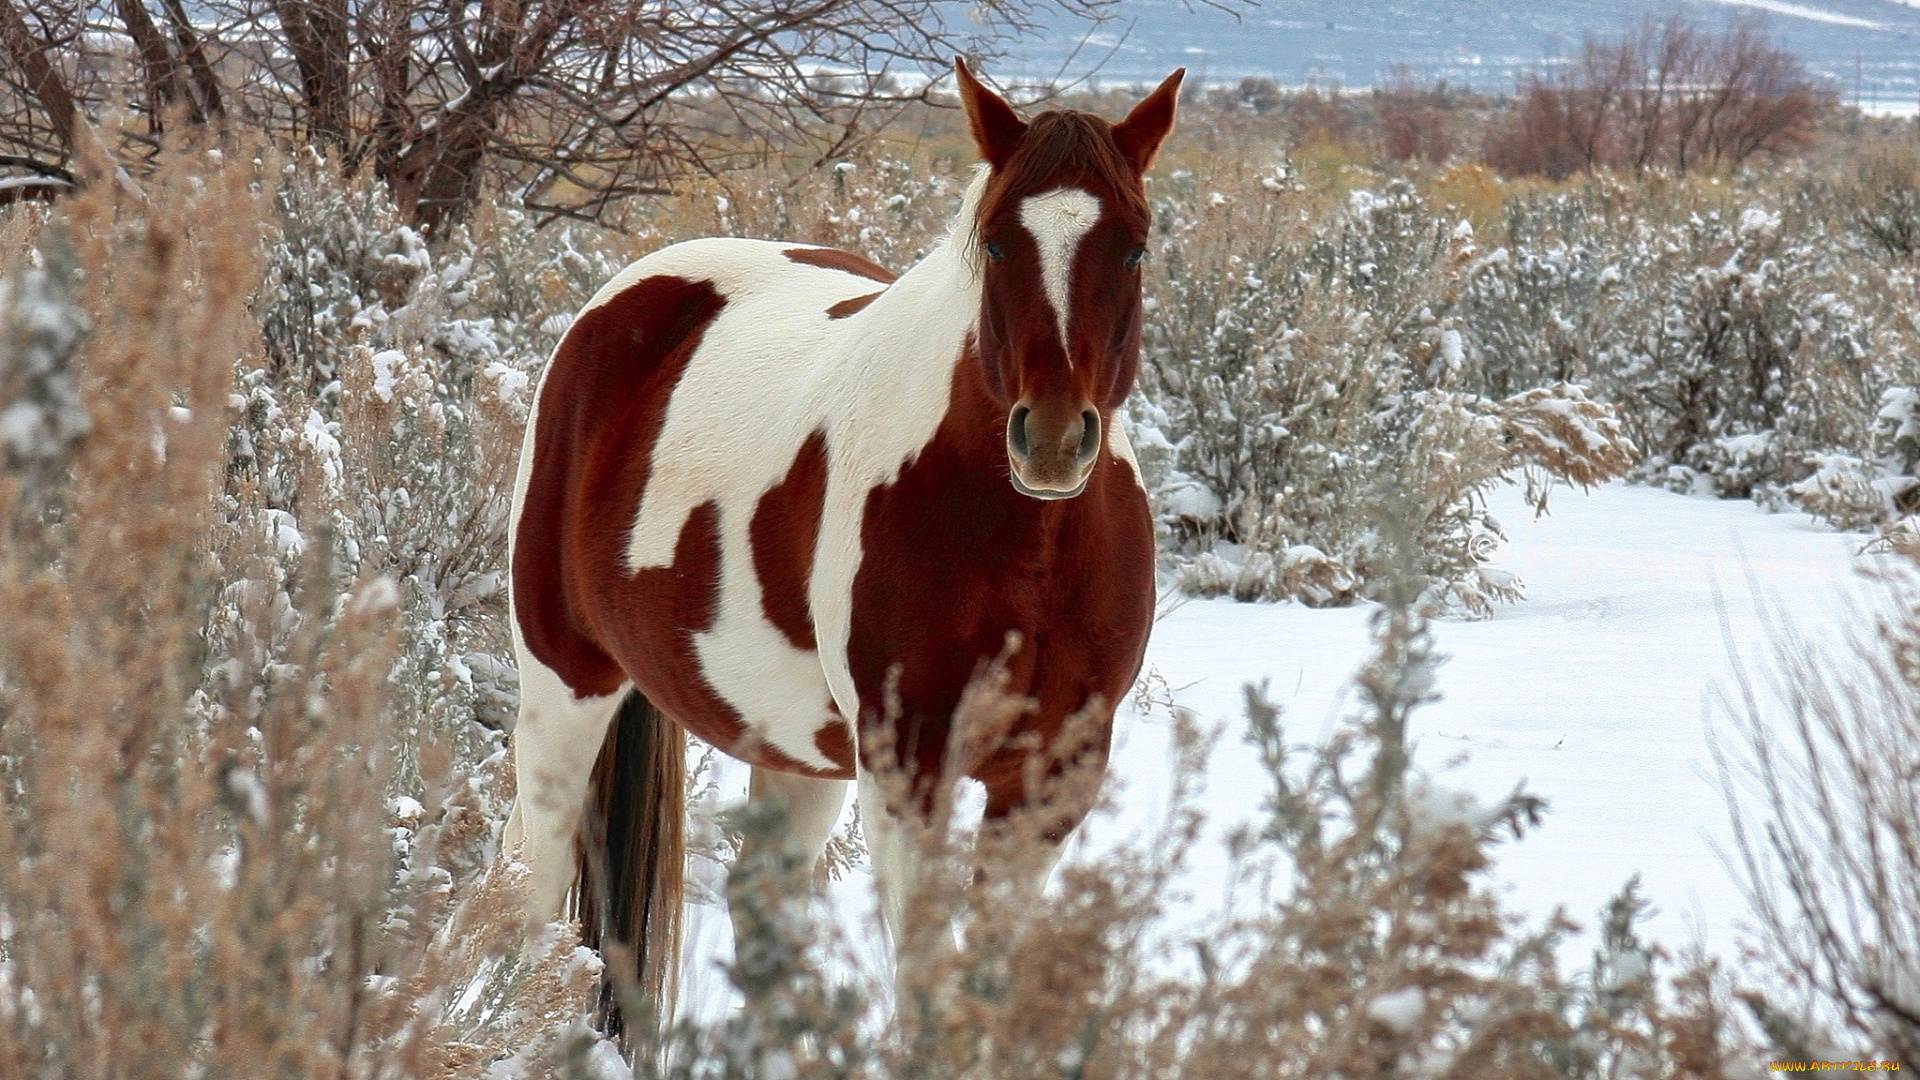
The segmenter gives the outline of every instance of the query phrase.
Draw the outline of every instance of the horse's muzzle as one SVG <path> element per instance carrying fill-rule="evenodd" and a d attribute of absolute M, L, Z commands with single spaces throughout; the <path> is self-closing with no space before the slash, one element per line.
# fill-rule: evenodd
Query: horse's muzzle
<path fill-rule="evenodd" d="M 1022 494 L 1041 499 L 1068 499 L 1083 492 L 1098 456 L 1102 430 L 1100 414 L 1084 400 L 1077 409 L 1050 407 L 1049 403 L 1023 401 L 1010 412 L 1007 429 L 1007 443 L 1012 484 Z"/>

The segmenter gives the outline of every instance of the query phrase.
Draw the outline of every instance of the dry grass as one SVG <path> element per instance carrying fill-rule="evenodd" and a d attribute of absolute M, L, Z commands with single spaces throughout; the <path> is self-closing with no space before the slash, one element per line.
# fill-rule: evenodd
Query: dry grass
<path fill-rule="evenodd" d="M 1564 978 L 1553 961 L 1565 919 L 1523 933 L 1500 907 L 1491 860 L 1503 838 L 1537 827 L 1544 803 L 1523 791 L 1485 807 L 1435 787 L 1413 763 L 1406 740 L 1410 717 L 1431 697 L 1437 657 L 1417 602 L 1418 576 L 1404 576 L 1375 620 L 1376 655 L 1359 676 L 1361 707 L 1325 746 L 1293 746 L 1260 688 L 1248 688 L 1249 749 L 1268 770 L 1269 800 L 1235 842 L 1234 887 L 1215 918 L 1169 923 L 1172 882 L 1203 824 L 1205 758 L 1213 742 L 1175 705 L 1168 716 L 1175 734 L 1171 807 L 1157 830 L 1111 855 L 1069 863 L 1039 903 L 1026 882 L 1049 818 L 1042 812 L 983 836 L 955 818 L 951 787 L 939 788 L 916 832 L 924 864 L 899 939 L 902 973 L 891 1017 L 876 1009 L 873 987 L 828 977 L 823 966 L 837 939 L 795 900 L 799 866 L 772 841 L 734 868 L 728 899 L 754 929 L 732 975 L 743 1002 L 718 1031 L 684 1027 L 640 1055 L 638 1076 L 852 1077 L 1274 1078 L 1325 1075 L 1452 1078 L 1731 1077 L 1760 1054 L 1735 1025 L 1729 979 L 1702 957 L 1663 978 L 1664 953 L 1635 935 L 1646 906 L 1630 885 L 1604 915 L 1603 946 L 1586 981 Z M 1022 704 L 998 691 L 990 671 L 969 696 L 946 760 L 963 769 L 971 746 L 1005 728 Z M 1093 799 L 1098 774 L 1067 768 L 1054 799 Z M 782 825 L 768 807 L 748 807 L 735 822 L 768 841 Z M 1070 737 L 1055 752 L 1073 758 Z"/>
<path fill-rule="evenodd" d="M 267 224 L 259 166 L 220 164 L 212 152 L 179 147 L 151 175 L 96 183 L 58 208 L 59 229 L 41 234 L 43 261 L 58 273 L 65 241 L 91 331 L 71 357 L 90 425 L 64 460 L 0 479 L 0 517 L 33 542 L 8 544 L 0 565 L 0 771 L 7 788 L 0 835 L 0 1073 L 18 1077 L 468 1075 L 468 1065 L 539 1045 L 544 1029 L 569 1021 L 584 982 L 565 940 L 528 947 L 509 877 L 452 898 L 429 853 L 417 851 L 399 877 L 386 786 L 396 754 L 386 704 L 400 597 L 386 578 L 338 584 L 327 544 L 314 544 L 290 579 L 278 575 L 270 542 L 222 536 L 232 502 L 225 489 L 235 363 L 260 349 L 252 309 Z M 203 670 L 212 642 L 234 646 L 218 671 Z"/>

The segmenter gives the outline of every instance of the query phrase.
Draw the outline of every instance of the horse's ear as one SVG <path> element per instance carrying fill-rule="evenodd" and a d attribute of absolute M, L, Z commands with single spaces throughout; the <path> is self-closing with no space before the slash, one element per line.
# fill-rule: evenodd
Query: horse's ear
<path fill-rule="evenodd" d="M 1138 173 L 1144 175 L 1150 167 L 1161 145 L 1173 127 L 1179 91 L 1186 69 L 1182 68 L 1175 71 L 1113 128 L 1113 135 L 1120 149 Z"/>
<path fill-rule="evenodd" d="M 956 57 L 955 66 L 961 100 L 975 142 L 982 156 L 994 170 L 1000 169 L 1011 156 L 1027 130 L 1026 122 L 1021 121 L 1007 102 L 985 86 L 974 76 L 963 58 Z"/>

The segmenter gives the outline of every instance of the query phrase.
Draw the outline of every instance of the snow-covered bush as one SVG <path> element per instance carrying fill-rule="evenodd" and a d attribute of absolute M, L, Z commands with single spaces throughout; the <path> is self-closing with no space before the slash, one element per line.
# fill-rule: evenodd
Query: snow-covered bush
<path fill-rule="evenodd" d="M 1903 524 L 1920 506 L 1920 480 L 1915 477 L 1920 461 L 1920 392 L 1908 386 L 1894 386 L 1883 391 L 1870 446 L 1875 456 L 1865 459 L 1844 453 L 1814 453 L 1805 459 L 1813 472 L 1784 490 L 1806 510 L 1844 529 L 1868 529 L 1897 521 Z"/>
<path fill-rule="evenodd" d="M 501 735 L 511 724 L 518 696 L 506 620 L 506 534 L 512 477 L 534 380 L 576 308 L 627 260 L 614 237 L 578 230 L 537 231 L 524 214 L 502 210 L 458 228 L 437 245 L 403 223 L 377 185 L 343 183 L 322 168 L 285 167 L 274 196 L 265 282 L 256 306 L 269 362 L 240 372 L 235 399 L 243 418 L 234 433 L 228 488 L 235 536 L 272 535 L 284 578 L 315 539 L 331 547 L 334 571 L 343 581 L 381 573 L 398 583 L 402 630 L 394 681 L 393 715 L 401 726 L 395 795 L 421 800 L 451 764 L 497 778 Z M 474 850 L 465 859 L 475 868 L 490 851 Z"/>
<path fill-rule="evenodd" d="M 1894 448 L 1882 396 L 1913 383 L 1918 353 L 1908 309 L 1914 283 L 1908 270 L 1888 267 L 1851 238 L 1843 185 L 1809 174 L 1790 183 L 1690 186 L 1677 181 L 1630 185 L 1602 179 L 1566 191 L 1515 198 L 1506 207 L 1505 243 L 1479 259 L 1470 276 L 1461 317 L 1478 348 L 1477 386 L 1492 394 L 1543 377 L 1579 379 L 1618 410 L 1626 431 L 1644 454 L 1639 476 L 1681 490 L 1795 503 L 1848 528 L 1892 520 L 1912 466 Z"/>
<path fill-rule="evenodd" d="M 1411 492 L 1417 500 L 1430 602 L 1483 615 L 1492 603 L 1518 595 L 1512 579 L 1481 564 L 1501 525 L 1486 514 L 1482 497 L 1494 483 L 1527 470 L 1587 485 L 1619 475 L 1632 463 L 1630 444 L 1609 410 L 1571 383 L 1529 373 L 1505 401 L 1476 391 L 1473 327 L 1461 318 L 1463 296 L 1481 259 L 1471 226 L 1432 213 L 1410 185 L 1394 181 L 1378 192 L 1362 189 L 1316 224 L 1310 197 L 1282 170 L 1227 191 L 1207 190 L 1189 173 L 1155 192 L 1161 268 L 1152 281 L 1143 374 L 1130 414 L 1132 433 L 1184 589 L 1332 605 L 1365 593 L 1376 567 L 1375 507 L 1384 492 Z"/>

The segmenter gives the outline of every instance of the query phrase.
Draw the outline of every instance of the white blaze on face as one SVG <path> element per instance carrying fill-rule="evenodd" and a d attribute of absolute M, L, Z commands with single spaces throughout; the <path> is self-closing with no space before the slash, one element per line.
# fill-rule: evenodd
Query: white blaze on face
<path fill-rule="evenodd" d="M 1033 237 L 1040 255 L 1043 287 L 1054 312 L 1063 349 L 1067 348 L 1067 335 L 1072 266 L 1079 242 L 1098 220 L 1101 208 L 1098 200 L 1088 192 L 1074 188 L 1061 188 L 1026 198 L 1020 206 L 1020 221 Z"/>

